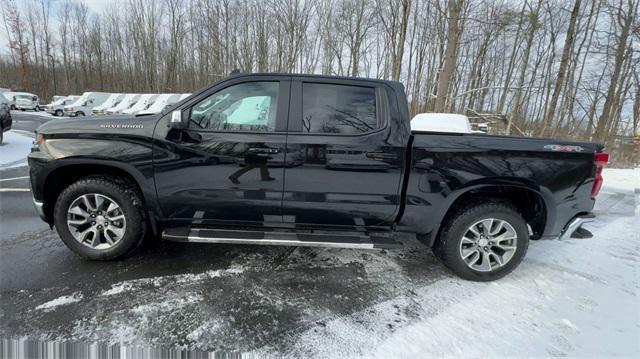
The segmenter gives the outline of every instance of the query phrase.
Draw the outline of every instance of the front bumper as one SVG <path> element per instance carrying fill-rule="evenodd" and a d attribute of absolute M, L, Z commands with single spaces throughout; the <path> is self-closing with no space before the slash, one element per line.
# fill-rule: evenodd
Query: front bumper
<path fill-rule="evenodd" d="M 39 216 L 42 220 L 46 222 L 47 220 L 44 211 L 44 206 L 43 202 L 39 201 L 38 201 L 34 198 L 32 198 L 33 203 L 36 211 Z"/>
<path fill-rule="evenodd" d="M 585 214 L 581 214 L 576 216 L 566 224 L 563 230 L 558 239 L 563 240 L 571 238 L 585 238 L 585 236 L 591 237 L 590 233 L 581 226 L 586 223 L 593 222 L 595 219 L 595 215 L 590 212 Z"/>

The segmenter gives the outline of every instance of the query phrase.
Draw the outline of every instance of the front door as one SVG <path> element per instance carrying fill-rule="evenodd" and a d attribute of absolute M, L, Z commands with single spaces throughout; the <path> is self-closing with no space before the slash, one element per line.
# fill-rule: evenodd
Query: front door
<path fill-rule="evenodd" d="M 286 178 L 283 200 L 283 217 L 285 222 L 306 226 L 354 226 L 361 227 L 388 226 L 394 219 L 400 203 L 400 191 L 405 145 L 392 131 L 389 119 L 388 102 L 384 86 L 355 80 L 302 78 L 292 83 L 292 96 L 289 115 L 285 174 Z"/>
<path fill-rule="evenodd" d="M 182 115 L 188 118 L 187 128 L 182 130 L 156 128 L 156 138 L 160 139 L 154 157 L 154 166 L 157 192 L 163 215 L 167 220 L 205 224 L 260 225 L 271 223 L 282 224 L 281 209 L 284 180 L 284 169 L 282 161 L 286 147 L 286 125 L 290 83 L 288 77 L 265 77 L 259 77 L 231 79 L 220 84 L 181 107 Z"/>

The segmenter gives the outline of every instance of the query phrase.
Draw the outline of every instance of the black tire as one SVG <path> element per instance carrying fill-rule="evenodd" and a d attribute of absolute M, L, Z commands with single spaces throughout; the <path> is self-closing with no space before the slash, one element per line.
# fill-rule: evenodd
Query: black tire
<path fill-rule="evenodd" d="M 2 128 L 0 128 L 0 144 L 4 143 L 3 142 L 4 133 L 4 129 Z"/>
<path fill-rule="evenodd" d="M 499 202 L 475 202 L 467 205 L 457 210 L 444 225 L 433 248 L 434 253 L 448 269 L 463 279 L 474 281 L 490 281 L 499 279 L 510 273 L 520 264 L 528 249 L 529 235 L 526 222 L 515 209 L 507 204 Z M 478 271 L 471 268 L 464 262 L 461 252 L 461 243 L 469 228 L 477 222 L 489 218 L 493 218 L 505 221 L 512 226 L 517 235 L 515 254 L 503 266 L 490 271 Z"/>
<path fill-rule="evenodd" d="M 145 236 L 147 227 L 142 208 L 141 196 L 131 184 L 117 178 L 105 176 L 91 176 L 79 180 L 62 191 L 55 204 L 54 211 L 54 222 L 61 239 L 69 248 L 82 257 L 93 260 L 110 260 L 122 257 L 134 251 L 142 242 Z M 116 201 L 122 210 L 126 221 L 125 235 L 110 248 L 102 249 L 92 248 L 77 241 L 71 233 L 67 224 L 67 212 L 72 202 L 82 195 L 90 193 L 95 193 L 105 195 Z"/>
<path fill-rule="evenodd" d="M 63 115 L 63 111 L 59 109 L 57 111 L 56 109 L 54 115 L 60 117 L 64 116 Z"/>
<path fill-rule="evenodd" d="M 78 117 L 81 116 L 85 116 L 85 113 L 81 111 L 77 111 L 79 112 L 76 112 L 76 116 Z"/>

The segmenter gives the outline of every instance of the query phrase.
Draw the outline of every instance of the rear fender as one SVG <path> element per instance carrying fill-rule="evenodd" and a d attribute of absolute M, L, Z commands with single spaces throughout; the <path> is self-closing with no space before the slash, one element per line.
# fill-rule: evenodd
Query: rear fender
<path fill-rule="evenodd" d="M 429 235 L 428 240 L 431 245 L 435 240 L 442 224 L 446 217 L 459 199 L 466 195 L 478 190 L 487 189 L 494 187 L 502 187 L 524 189 L 532 192 L 538 195 L 542 200 L 546 210 L 545 222 L 543 235 L 546 235 L 550 229 L 554 227 L 557 209 L 551 191 L 544 187 L 536 185 L 529 181 L 523 179 L 505 178 L 485 178 L 468 182 L 465 186 L 452 192 L 444 199 L 439 207 L 434 210 L 434 217 L 432 222 L 435 226 L 429 230 Z"/>

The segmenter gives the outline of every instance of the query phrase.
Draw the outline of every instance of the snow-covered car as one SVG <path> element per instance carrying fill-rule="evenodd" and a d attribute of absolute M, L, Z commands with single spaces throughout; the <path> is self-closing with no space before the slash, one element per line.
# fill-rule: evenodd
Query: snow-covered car
<path fill-rule="evenodd" d="M 140 114 L 153 114 L 161 112 L 164 108 L 178 101 L 181 95 L 179 94 L 160 94 L 150 106 L 146 109 L 137 113 Z"/>
<path fill-rule="evenodd" d="M 54 96 L 54 101 L 49 104 L 45 105 L 45 111 L 55 116 L 60 117 L 64 115 L 64 107 L 77 101 L 81 97 L 77 95 L 71 95 L 69 96 Z"/>
<path fill-rule="evenodd" d="M 157 94 L 143 94 L 134 105 L 129 108 L 120 112 L 123 114 L 129 114 L 127 115 L 136 114 L 139 112 L 147 109 L 159 95 Z"/>
<path fill-rule="evenodd" d="M 93 115 L 102 115 L 106 114 L 107 109 L 109 109 L 113 107 L 118 105 L 120 102 L 125 96 L 125 94 L 118 93 L 114 93 L 102 104 L 95 107 L 92 110 Z"/>
<path fill-rule="evenodd" d="M 92 114 L 92 109 L 97 106 L 103 104 L 111 95 L 110 93 L 96 92 L 85 92 L 81 97 L 74 102 L 64 107 L 64 114 L 71 117 L 80 116 L 85 116 L 88 114 Z"/>
<path fill-rule="evenodd" d="M 114 114 L 118 114 L 122 111 L 128 109 L 134 105 L 140 97 L 140 94 L 126 94 L 120 101 L 118 104 L 106 109 L 106 114 L 110 115 Z"/>
<path fill-rule="evenodd" d="M 28 110 L 39 111 L 40 107 L 39 106 L 39 99 L 37 95 L 31 93 L 21 92 L 14 92 L 12 93 L 14 101 L 14 108 L 23 111 Z"/>

